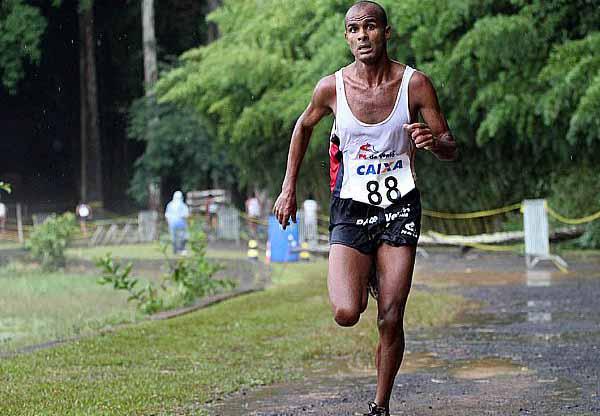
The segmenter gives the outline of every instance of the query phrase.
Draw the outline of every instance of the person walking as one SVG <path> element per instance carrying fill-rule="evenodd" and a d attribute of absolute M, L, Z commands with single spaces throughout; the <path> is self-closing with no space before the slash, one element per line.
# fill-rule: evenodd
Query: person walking
<path fill-rule="evenodd" d="M 417 151 L 429 151 L 441 160 L 454 160 L 457 155 L 457 145 L 440 108 L 433 84 L 427 76 L 405 64 L 391 60 L 387 53 L 387 44 L 393 34 L 385 11 L 377 2 L 359 1 L 349 8 L 345 17 L 345 38 L 354 58 L 354 62 L 319 81 L 309 104 L 297 121 L 292 134 L 282 190 L 274 206 L 274 213 L 283 228 L 296 219 L 296 184 L 300 166 L 314 127 L 325 116 L 333 112 L 335 119 L 330 139 L 330 186 L 331 192 L 328 291 L 335 321 L 346 328 L 355 325 L 366 308 L 369 290 L 377 300 L 379 341 L 376 352 L 377 384 L 375 397 L 365 415 L 389 415 L 390 399 L 395 379 L 402 361 L 405 343 L 403 325 L 405 308 L 410 289 L 421 222 L 420 194 L 416 186 L 414 158 Z"/>
<path fill-rule="evenodd" d="M 185 248 L 187 236 L 187 219 L 189 216 L 189 209 L 183 199 L 183 195 L 181 191 L 176 191 L 173 195 L 172 200 L 167 204 L 165 212 L 165 217 L 167 221 L 171 238 L 172 240 L 174 254 L 186 254 Z"/>

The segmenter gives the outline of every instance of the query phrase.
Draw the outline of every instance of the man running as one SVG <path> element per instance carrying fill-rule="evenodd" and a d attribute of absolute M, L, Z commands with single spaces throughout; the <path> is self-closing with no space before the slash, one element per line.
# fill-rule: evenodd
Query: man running
<path fill-rule="evenodd" d="M 386 46 L 391 34 L 385 10 L 375 2 L 359 1 L 348 10 L 345 19 L 345 38 L 355 59 L 353 63 L 320 80 L 315 89 L 310 103 L 296 123 L 292 136 L 282 191 L 274 206 L 274 213 L 284 228 L 290 219 L 295 220 L 297 175 L 314 127 L 322 118 L 333 112 L 335 119 L 330 142 L 331 180 L 330 242 L 328 288 L 335 321 L 342 326 L 354 326 L 367 305 L 369 287 L 377 298 L 379 341 L 376 354 L 377 380 L 376 398 L 369 405 L 369 415 L 389 415 L 389 403 L 394 381 L 402 360 L 404 349 L 403 315 L 411 284 L 421 217 L 420 196 L 415 184 L 414 155 L 418 149 L 430 151 L 440 160 L 456 159 L 457 147 L 439 105 L 434 88 L 428 77 L 408 66 L 391 60 L 388 56 Z M 420 114 L 424 123 L 417 122 Z"/>

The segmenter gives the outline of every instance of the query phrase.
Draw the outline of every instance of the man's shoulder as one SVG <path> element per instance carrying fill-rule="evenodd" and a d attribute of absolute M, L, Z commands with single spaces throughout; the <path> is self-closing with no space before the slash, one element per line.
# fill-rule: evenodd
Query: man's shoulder
<path fill-rule="evenodd" d="M 429 77 L 424 73 L 416 69 L 410 79 L 409 88 L 413 91 L 420 92 L 418 91 L 428 90 L 434 87 Z"/>
<path fill-rule="evenodd" d="M 335 74 L 330 74 L 320 79 L 317 83 L 315 90 L 316 92 L 325 93 L 335 93 L 336 83 L 336 79 Z"/>
<path fill-rule="evenodd" d="M 336 84 L 335 75 L 331 74 L 320 79 L 315 88 L 313 96 L 313 102 L 320 106 L 326 107 L 330 107 L 335 100 L 336 96 Z"/>

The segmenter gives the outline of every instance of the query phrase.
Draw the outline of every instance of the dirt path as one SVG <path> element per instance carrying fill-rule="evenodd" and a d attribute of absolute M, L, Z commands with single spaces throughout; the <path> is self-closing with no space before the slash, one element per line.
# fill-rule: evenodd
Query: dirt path
<path fill-rule="evenodd" d="M 483 308 L 471 310 L 449 327 L 407 334 L 407 353 L 400 373 L 396 380 L 391 411 L 396 415 L 584 415 L 600 414 L 600 263 L 573 264 L 570 274 L 564 275 L 548 267 L 529 272 L 523 269 L 523 259 L 515 257 L 471 255 L 465 258 L 455 258 L 446 254 L 418 261 L 415 286 L 425 290 L 441 287 L 484 304 Z M 238 394 L 208 407 L 210 415 L 359 415 L 366 410 L 366 402 L 374 398 L 375 380 L 373 369 L 350 369 L 343 363 L 329 363 L 321 372 L 299 382 L 272 386 Z"/>

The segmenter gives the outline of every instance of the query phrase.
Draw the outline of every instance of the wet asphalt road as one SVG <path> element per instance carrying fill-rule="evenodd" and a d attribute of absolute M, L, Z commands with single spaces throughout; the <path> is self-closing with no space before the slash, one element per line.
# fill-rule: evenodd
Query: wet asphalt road
<path fill-rule="evenodd" d="M 407 353 L 394 390 L 391 409 L 393 415 L 600 415 L 600 265 L 597 260 L 572 264 L 570 273 L 566 275 L 556 272 L 549 264 L 527 272 L 523 266 L 523 260 L 515 257 L 477 256 L 456 259 L 445 254 L 418 262 L 415 281 L 416 288 L 432 291 L 447 290 L 478 302 L 484 306 L 469 310 L 450 326 L 407 334 Z M 375 378 L 372 370 L 365 372 L 351 371 L 312 376 L 300 382 L 272 386 L 237 395 L 208 407 L 211 415 L 356 415 L 366 411 L 366 402 L 374 398 Z"/>

